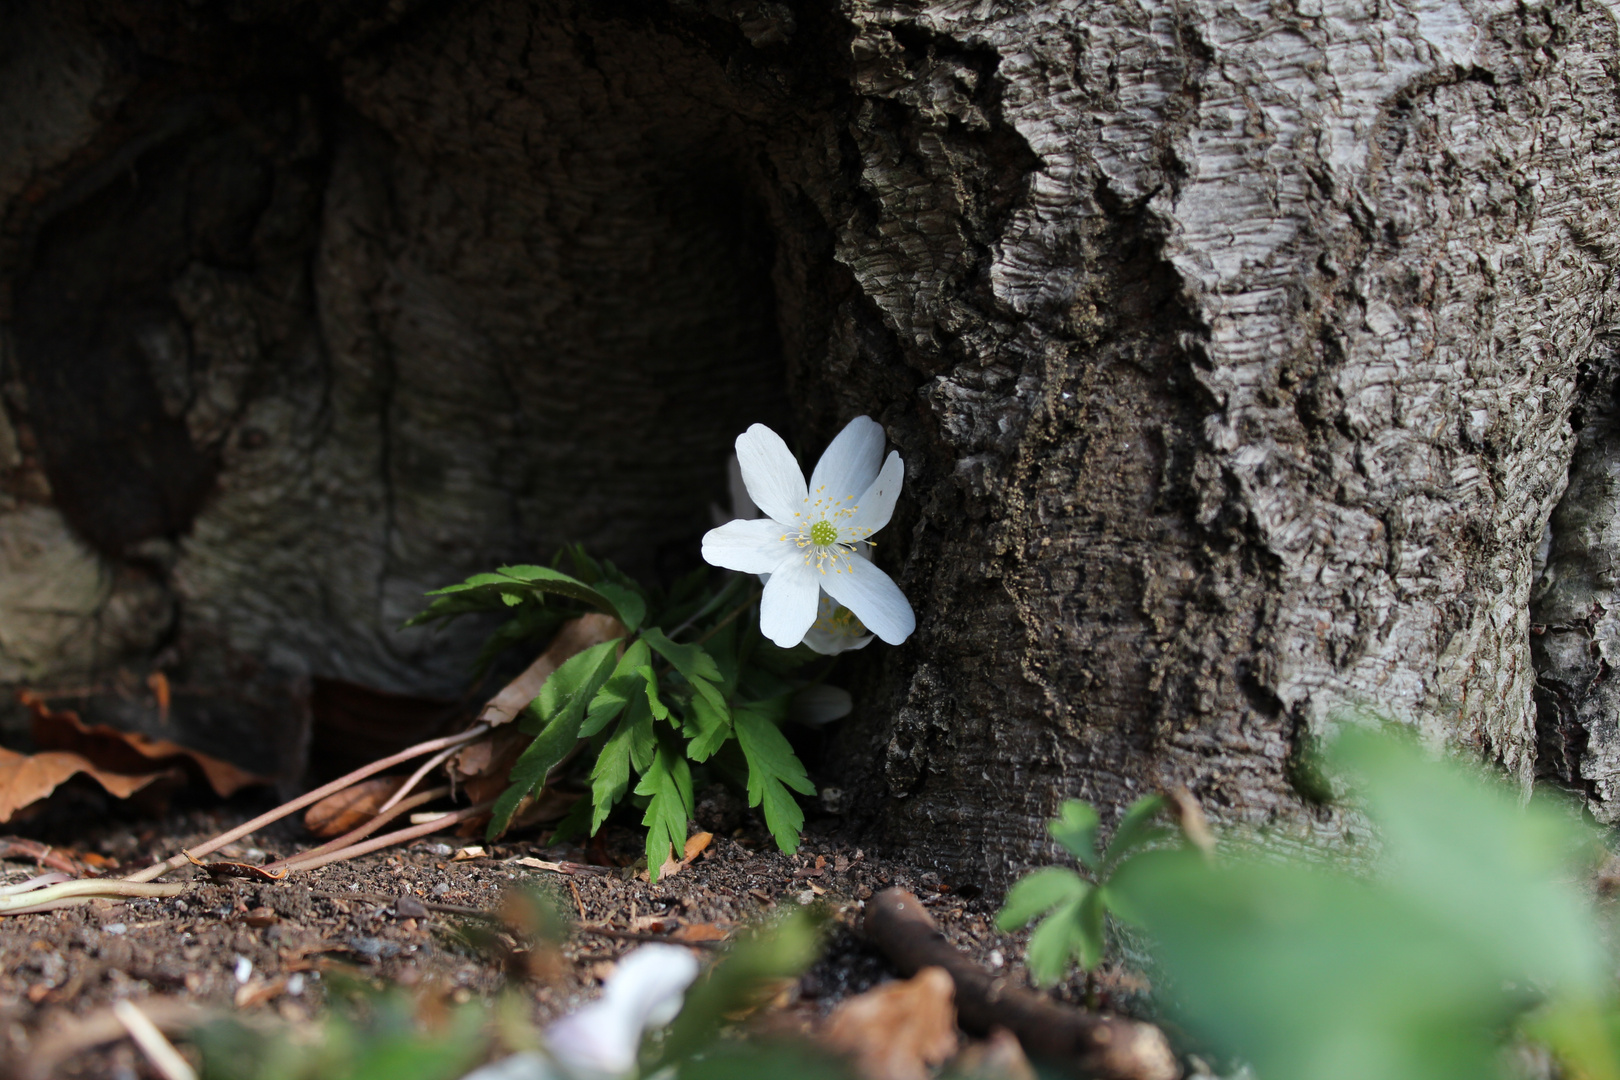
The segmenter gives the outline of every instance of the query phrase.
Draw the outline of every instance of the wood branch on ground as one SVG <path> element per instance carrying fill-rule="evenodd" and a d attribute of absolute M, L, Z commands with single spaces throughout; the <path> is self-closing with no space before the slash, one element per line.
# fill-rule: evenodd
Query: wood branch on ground
<path fill-rule="evenodd" d="M 1009 985 L 1007 978 L 994 976 L 948 943 L 916 895 L 901 889 L 887 889 L 869 900 L 864 926 L 868 937 L 907 977 L 931 965 L 945 969 L 954 981 L 959 1024 L 968 1032 L 983 1035 L 1000 1026 L 1016 1035 L 1031 1058 L 1068 1062 L 1090 1075 L 1108 1080 L 1175 1080 L 1182 1074 L 1167 1040 L 1157 1026 L 1116 1017 L 1097 1015 L 1057 1003 L 1035 993 Z"/>

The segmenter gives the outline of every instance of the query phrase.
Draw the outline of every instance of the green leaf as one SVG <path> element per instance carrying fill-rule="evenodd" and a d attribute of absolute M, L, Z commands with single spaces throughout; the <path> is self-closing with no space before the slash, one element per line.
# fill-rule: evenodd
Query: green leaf
<path fill-rule="evenodd" d="M 1039 986 L 1049 986 L 1061 980 L 1084 948 L 1082 927 L 1079 913 L 1085 897 L 1077 897 L 1063 903 L 1044 919 L 1030 936 L 1026 953 L 1027 964 L 1033 981 Z"/>
<path fill-rule="evenodd" d="M 623 797 L 629 786 L 632 745 L 636 738 L 636 717 L 626 715 L 620 722 L 618 727 L 601 749 L 590 774 L 592 784 L 590 834 L 595 835 L 610 813 L 614 805 Z M 647 715 L 646 722 L 650 729 L 651 718 Z"/>
<path fill-rule="evenodd" d="M 788 741 L 775 724 L 751 707 L 743 707 L 733 714 L 733 726 L 748 766 L 748 805 L 762 807 L 766 822 L 782 851 L 791 853 L 797 850 L 804 819 L 803 811 L 787 789 L 791 788 L 807 795 L 814 795 L 816 790 Z"/>
<path fill-rule="evenodd" d="M 594 588 L 611 603 L 620 620 L 631 631 L 638 629 L 646 614 L 646 598 L 637 591 L 617 583 L 605 580 L 597 582 Z"/>
<path fill-rule="evenodd" d="M 657 628 L 648 628 L 642 636 L 653 649 L 666 659 L 682 676 L 720 712 L 729 713 L 724 695 L 716 684 L 721 682 L 722 675 L 713 658 L 699 645 L 674 643 Z"/>
<path fill-rule="evenodd" d="M 619 638 L 583 650 L 558 667 L 541 687 L 540 693 L 526 711 L 545 725 L 515 763 L 510 775 L 511 784 L 495 802 L 487 835 L 492 841 L 504 831 L 522 798 L 542 785 L 551 769 L 559 763 L 576 742 L 586 706 L 608 676 Z"/>
<path fill-rule="evenodd" d="M 687 705 L 687 722 L 683 727 L 683 733 L 692 738 L 687 748 L 687 756 L 694 762 L 700 763 L 709 760 L 733 734 L 731 719 L 714 708 L 706 698 L 695 695 Z"/>
<path fill-rule="evenodd" d="M 575 601 L 617 617 L 628 625 L 638 624 L 645 611 L 645 602 L 632 591 L 620 586 L 614 586 L 615 595 L 626 605 L 624 611 L 605 593 L 553 568 L 528 565 L 503 567 L 495 572 L 474 575 L 462 583 L 429 592 L 428 596 L 435 598 L 428 608 L 407 622 L 406 627 L 480 610 L 499 610 L 518 605 L 531 598 L 544 603 L 547 597 L 554 596 Z"/>
<path fill-rule="evenodd" d="M 995 920 L 998 929 L 1009 933 L 1021 928 L 1038 916 L 1044 914 L 1060 904 L 1083 897 L 1091 887 L 1072 870 L 1066 867 L 1051 866 L 1038 869 L 1023 877 L 1009 890 L 1006 899 Z"/>
<path fill-rule="evenodd" d="M 1079 800 L 1067 800 L 1060 807 L 1058 817 L 1047 824 L 1050 835 L 1086 867 L 1094 869 L 1097 864 L 1095 844 L 1099 823 L 1098 813 L 1091 805 Z"/>
<path fill-rule="evenodd" d="M 648 828 L 646 847 L 649 882 L 656 883 L 661 865 L 675 853 L 683 853 L 693 801 L 689 766 L 683 754 L 660 746 L 650 767 L 643 775 L 635 790 L 637 794 L 651 797 L 642 821 Z"/>
<path fill-rule="evenodd" d="M 638 670 L 650 666 L 651 652 L 645 642 L 638 640 L 629 645 L 619 659 L 610 677 L 605 681 L 591 701 L 581 731 L 582 737 L 588 737 L 604 729 L 629 703 L 633 697 L 641 695 L 645 677 Z"/>
<path fill-rule="evenodd" d="M 1154 824 L 1154 820 L 1167 805 L 1165 797 L 1158 795 L 1151 795 L 1137 799 L 1123 814 L 1103 856 L 1101 872 L 1105 874 L 1133 851 L 1171 835 L 1171 829 Z"/>
<path fill-rule="evenodd" d="M 1076 913 L 1078 930 L 1077 959 L 1082 970 L 1089 971 L 1101 961 L 1105 945 L 1105 892 L 1099 888 L 1091 888 L 1083 897 Z"/>

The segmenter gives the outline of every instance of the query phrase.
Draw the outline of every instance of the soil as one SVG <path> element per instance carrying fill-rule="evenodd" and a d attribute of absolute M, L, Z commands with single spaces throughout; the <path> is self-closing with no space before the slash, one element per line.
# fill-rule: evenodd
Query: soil
<path fill-rule="evenodd" d="M 306 1022 L 320 1014 L 332 973 L 437 992 L 460 1002 L 520 987 L 537 1023 L 573 1010 L 593 995 L 616 958 L 645 939 L 715 938 L 693 944 L 711 954 L 739 929 L 791 904 L 823 904 L 833 919 L 824 957 L 778 999 L 778 1006 L 801 1024 L 895 973 L 859 931 L 861 910 L 876 890 L 898 885 L 919 895 L 953 944 L 1023 984 L 1021 939 L 1000 934 L 993 925 L 994 904 L 970 882 L 949 882 L 866 851 L 839 835 L 838 818 L 812 821 L 798 855 L 780 853 L 758 822 L 730 807 L 720 811 L 721 825 L 742 818 L 681 871 L 650 885 L 633 865 L 642 844 L 638 832 L 610 828 L 588 848 L 545 846 L 542 834 L 489 846 L 470 857 L 462 849 L 479 841 L 445 834 L 273 882 L 210 879 L 192 867 L 169 876 L 193 885 L 180 898 L 109 903 L 0 919 L 0 1074 L 119 1078 L 157 1075 L 106 1017 L 107 1006 L 120 997 Z M 83 812 L 47 815 L 13 831 L 90 858 L 108 875 L 131 872 L 242 821 L 262 807 L 247 800 L 140 821 L 85 820 Z M 507 896 L 520 885 L 538 888 L 574 924 L 558 949 L 534 948 L 509 922 L 504 930 L 475 914 L 500 912 Z M 219 852 L 218 856 L 258 863 L 312 843 L 295 817 Z M 0 860 L 6 884 L 41 872 L 31 859 Z M 570 873 L 524 865 L 523 859 L 574 865 Z M 1082 988 L 1078 984 L 1059 989 L 1072 1000 Z"/>

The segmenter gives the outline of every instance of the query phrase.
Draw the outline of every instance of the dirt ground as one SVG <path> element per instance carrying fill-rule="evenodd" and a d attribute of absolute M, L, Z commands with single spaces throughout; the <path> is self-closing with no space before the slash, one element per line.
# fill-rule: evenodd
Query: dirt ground
<path fill-rule="evenodd" d="M 782 855 L 756 820 L 732 807 L 718 815 L 731 827 L 681 872 L 650 885 L 629 865 L 641 851 L 639 833 L 609 828 L 590 848 L 544 846 L 544 833 L 515 837 L 470 858 L 458 851 L 479 841 L 446 834 L 273 882 L 211 881 L 192 867 L 170 876 L 193 886 L 179 898 L 106 904 L 0 919 L 0 1075 L 139 1078 L 156 1075 L 107 1018 L 107 1006 L 119 997 L 305 1021 L 322 1010 L 324 979 L 337 970 L 376 982 L 442 990 L 459 1002 L 519 986 L 540 1021 L 571 1011 L 593 996 L 614 959 L 643 940 L 700 939 L 693 946 L 712 953 L 728 935 L 786 905 L 824 904 L 834 920 L 824 956 L 782 1000 L 786 1009 L 808 1018 L 896 973 L 859 933 L 863 904 L 876 890 L 899 885 L 921 896 L 952 943 L 1023 984 L 1021 939 L 1000 934 L 993 925 L 994 906 L 973 882 L 948 882 L 865 851 L 839 836 L 837 818 L 812 821 L 799 854 Z M 99 816 L 83 806 L 11 826 L 9 835 L 33 838 L 96 861 L 108 875 L 131 872 L 248 818 L 260 805 L 240 802 L 130 821 L 115 803 Z M 478 912 L 495 912 L 516 886 L 538 887 L 574 924 L 566 939 L 546 964 L 531 961 L 514 935 L 477 935 Z M 314 844 L 293 817 L 218 854 L 253 864 Z M 41 872 L 32 859 L 0 860 L 3 883 L 14 883 Z M 569 872 L 524 865 L 524 859 L 574 865 Z M 1073 984 L 1059 992 L 1072 1000 L 1081 988 Z"/>

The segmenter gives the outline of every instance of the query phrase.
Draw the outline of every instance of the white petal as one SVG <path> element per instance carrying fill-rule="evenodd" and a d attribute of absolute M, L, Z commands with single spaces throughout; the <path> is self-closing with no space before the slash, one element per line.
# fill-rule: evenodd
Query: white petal
<path fill-rule="evenodd" d="M 729 457 L 727 464 L 727 473 L 728 493 L 731 501 L 732 517 L 746 519 L 755 519 L 761 517 L 762 513 L 749 496 L 742 475 L 738 457 L 734 454 Z"/>
<path fill-rule="evenodd" d="M 679 1010 L 685 990 L 698 975 L 698 964 L 687 949 L 670 945 L 648 945 L 624 956 L 608 979 L 600 999 L 550 1025 L 545 1032 L 546 1047 L 556 1061 L 577 1080 L 628 1076 L 633 1072 L 645 1028 L 667 1023 Z"/>
<path fill-rule="evenodd" d="M 856 503 L 856 509 L 848 520 L 846 528 L 866 530 L 861 535 L 868 536 L 877 532 L 889 523 L 902 486 L 904 474 L 904 464 L 897 452 L 891 451 L 879 474 L 860 495 Z"/>
<path fill-rule="evenodd" d="M 762 634 L 781 648 L 791 648 L 800 643 L 816 619 L 820 581 L 831 574 L 822 574 L 814 564 L 795 554 L 773 570 L 763 590 L 760 609 L 760 625 Z"/>
<path fill-rule="evenodd" d="M 831 656 L 866 647 L 876 638 L 870 634 L 855 636 L 828 631 L 813 625 L 803 639 L 804 644 L 818 654 Z"/>
<path fill-rule="evenodd" d="M 784 540 L 785 526 L 768 518 L 752 520 L 734 520 L 706 533 L 702 541 L 702 557 L 710 564 L 726 569 L 755 574 L 772 572 L 790 554 L 798 549 Z"/>
<path fill-rule="evenodd" d="M 849 559 L 835 572 L 819 575 L 820 585 L 829 595 L 849 609 L 870 630 L 887 643 L 894 645 L 902 643 L 915 629 L 915 616 L 903 593 L 887 574 L 865 559 L 855 557 Z"/>
<path fill-rule="evenodd" d="M 795 515 L 803 512 L 807 492 L 802 471 L 781 437 L 764 425 L 755 424 L 736 439 L 736 450 L 743 480 L 748 494 L 763 512 L 775 520 L 786 523 L 795 521 Z"/>
<path fill-rule="evenodd" d="M 860 496 L 878 475 L 885 438 L 883 427 L 869 417 L 861 416 L 851 421 L 829 445 L 814 468 L 809 487 L 814 499 L 827 498 L 840 502 Z"/>
<path fill-rule="evenodd" d="M 619 961 L 604 987 L 604 999 L 612 1001 L 637 1022 L 638 1042 L 640 1031 L 650 1027 L 660 1027 L 670 1022 L 679 1013 L 684 992 L 699 974 L 699 966 L 691 951 L 677 945 L 644 945 L 634 950 Z"/>

